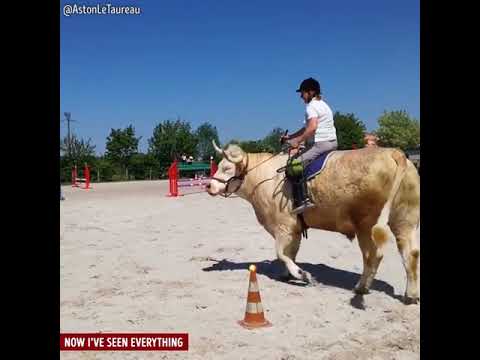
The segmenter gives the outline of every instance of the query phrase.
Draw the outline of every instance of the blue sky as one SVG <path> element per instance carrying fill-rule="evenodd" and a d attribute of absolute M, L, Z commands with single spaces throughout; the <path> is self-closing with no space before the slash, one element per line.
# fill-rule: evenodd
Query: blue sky
<path fill-rule="evenodd" d="M 133 125 L 138 135 L 143 136 L 139 149 L 145 151 L 154 126 L 163 120 L 180 118 L 190 121 L 193 128 L 206 121 L 216 126 L 222 142 L 233 139 L 260 139 L 276 126 L 287 128 L 292 132 L 303 124 L 304 105 L 295 90 L 304 78 L 311 76 L 320 80 L 325 99 L 334 111 L 355 113 L 366 125 L 369 130 L 376 128 L 378 118 L 384 110 L 405 110 L 419 120 L 419 87 L 419 1 L 350 0 L 324 1 L 260 1 L 202 0 L 148 1 L 61 1 L 62 9 L 65 4 L 93 4 L 132 5 L 141 7 L 142 15 L 80 15 L 65 17 L 61 9 L 60 70 L 60 121 L 65 111 L 72 112 L 72 129 L 79 136 L 92 139 L 98 153 L 104 153 L 105 141 L 111 129 Z M 66 133 L 66 123 L 61 123 L 62 135 Z"/>

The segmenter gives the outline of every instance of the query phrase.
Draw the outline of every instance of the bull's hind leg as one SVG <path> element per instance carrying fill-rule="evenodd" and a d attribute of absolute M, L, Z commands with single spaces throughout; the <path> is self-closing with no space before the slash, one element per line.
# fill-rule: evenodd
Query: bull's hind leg
<path fill-rule="evenodd" d="M 292 276 L 296 279 L 304 281 L 311 284 L 313 283 L 313 281 L 310 273 L 306 272 L 296 265 L 294 261 L 299 249 L 301 236 L 299 233 L 290 233 L 280 232 L 276 234 L 275 239 L 277 255 L 278 259 L 284 263 L 286 267 L 286 271 Z M 283 274 L 284 277 L 287 274 Z"/>
<path fill-rule="evenodd" d="M 398 249 L 401 254 L 407 277 L 407 283 L 405 295 L 405 301 L 408 303 L 417 303 L 419 299 L 418 284 L 418 263 L 420 251 L 417 244 L 416 233 L 416 228 L 411 226 L 400 226 L 396 228 L 392 226 L 392 231 L 395 236 Z"/>
<path fill-rule="evenodd" d="M 373 240 L 370 227 L 368 230 L 363 230 L 357 233 L 357 237 L 363 258 L 363 272 L 359 281 L 355 287 L 354 291 L 359 294 L 364 294 L 368 293 L 379 266 L 383 257 L 382 249 Z"/>

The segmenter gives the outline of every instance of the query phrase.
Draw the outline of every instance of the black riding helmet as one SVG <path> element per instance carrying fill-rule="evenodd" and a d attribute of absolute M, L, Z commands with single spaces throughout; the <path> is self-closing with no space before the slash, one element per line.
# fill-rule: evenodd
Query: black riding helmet
<path fill-rule="evenodd" d="M 302 83 L 300 85 L 299 89 L 296 90 L 296 92 L 310 91 L 310 90 L 314 91 L 318 94 L 322 94 L 321 93 L 320 85 L 318 81 L 310 77 L 302 81 Z"/>

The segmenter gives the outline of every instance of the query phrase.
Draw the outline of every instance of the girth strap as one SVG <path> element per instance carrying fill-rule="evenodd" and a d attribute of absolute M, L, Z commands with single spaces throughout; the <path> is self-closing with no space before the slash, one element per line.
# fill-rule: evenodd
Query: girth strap
<path fill-rule="evenodd" d="M 309 238 L 308 237 L 308 232 L 307 234 L 308 227 L 305 222 L 303 215 L 303 213 L 299 213 L 298 216 L 300 220 L 302 228 L 302 234 L 305 239 Z"/>

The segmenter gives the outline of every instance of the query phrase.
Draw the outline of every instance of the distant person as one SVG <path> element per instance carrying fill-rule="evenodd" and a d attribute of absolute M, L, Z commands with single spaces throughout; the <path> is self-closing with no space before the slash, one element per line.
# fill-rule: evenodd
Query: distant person
<path fill-rule="evenodd" d="M 193 160 L 193 156 L 189 156 L 187 160 L 188 165 L 189 164 L 192 164 Z"/>
<path fill-rule="evenodd" d="M 184 154 L 181 156 L 182 162 L 186 162 L 187 158 L 185 154 Z"/>

